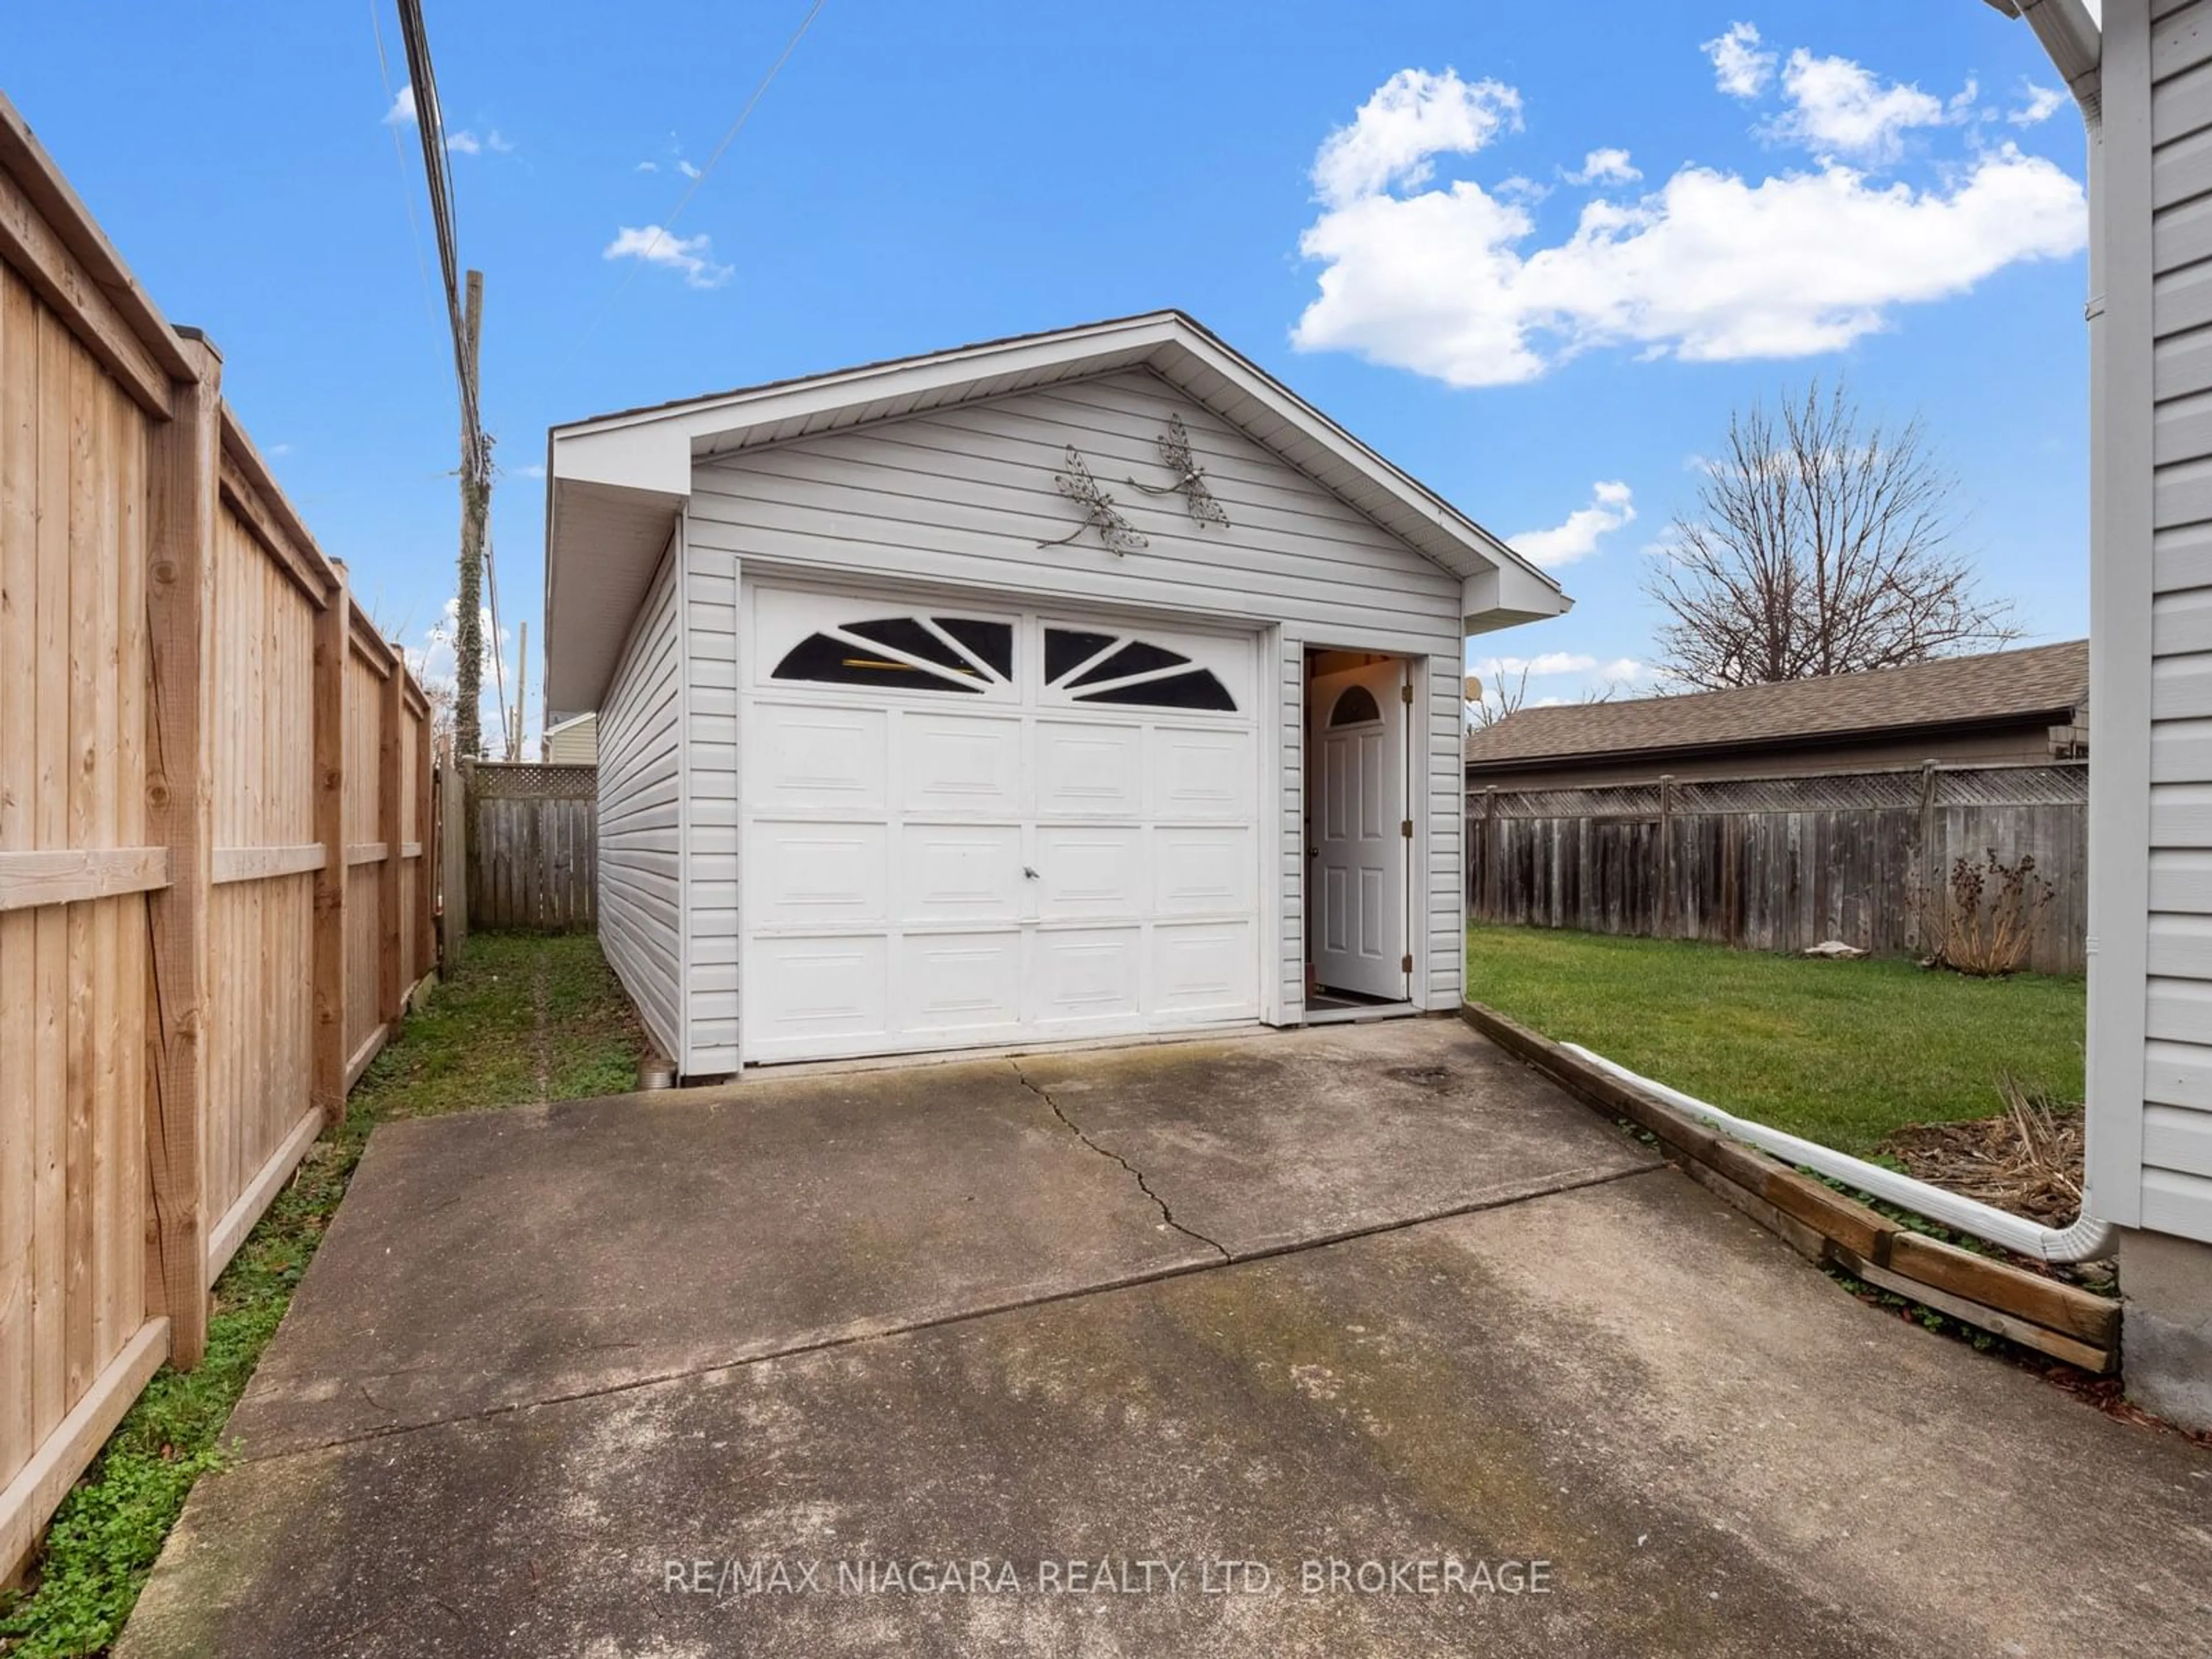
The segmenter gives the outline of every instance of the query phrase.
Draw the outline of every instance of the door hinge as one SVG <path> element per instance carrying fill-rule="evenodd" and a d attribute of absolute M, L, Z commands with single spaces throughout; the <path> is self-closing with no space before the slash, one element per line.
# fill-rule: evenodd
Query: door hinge
<path fill-rule="evenodd" d="M 1409 818 L 1401 820 L 1401 837 L 1410 839 L 1413 833 L 1413 821 Z"/>
<path fill-rule="evenodd" d="M 1401 957 L 1401 969 L 1402 973 L 1410 974 L 1413 970 L 1413 958 L 1409 953 Z"/>
<path fill-rule="evenodd" d="M 1413 689 L 1410 682 L 1401 684 L 1401 702 L 1410 707 L 1413 701 Z"/>

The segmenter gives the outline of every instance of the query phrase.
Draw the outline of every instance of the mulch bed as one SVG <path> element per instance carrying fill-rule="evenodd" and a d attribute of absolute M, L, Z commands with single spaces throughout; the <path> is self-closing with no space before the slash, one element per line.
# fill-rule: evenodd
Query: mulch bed
<path fill-rule="evenodd" d="M 2080 1213 L 2083 1173 L 2084 1132 L 2082 1109 L 2010 1091 L 2008 1110 L 1991 1117 L 1950 1123 L 1906 1126 L 1888 1138 L 1882 1146 L 1918 1179 L 2052 1227 L 2069 1226 Z"/>

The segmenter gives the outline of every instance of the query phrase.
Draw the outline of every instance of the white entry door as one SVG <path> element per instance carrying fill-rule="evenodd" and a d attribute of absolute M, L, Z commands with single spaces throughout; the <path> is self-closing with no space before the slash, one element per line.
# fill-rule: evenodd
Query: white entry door
<path fill-rule="evenodd" d="M 1314 678 L 1309 687 L 1310 933 L 1313 965 L 1321 987 L 1395 1000 L 1409 996 L 1408 928 L 1410 821 L 1407 803 L 1408 664 L 1395 660 Z"/>
<path fill-rule="evenodd" d="M 805 1059 L 1186 1027 L 1257 1018 L 1261 940 L 1255 640 L 963 605 L 863 598 L 762 586 L 754 591 L 741 762 L 741 1052 L 748 1061 Z"/>

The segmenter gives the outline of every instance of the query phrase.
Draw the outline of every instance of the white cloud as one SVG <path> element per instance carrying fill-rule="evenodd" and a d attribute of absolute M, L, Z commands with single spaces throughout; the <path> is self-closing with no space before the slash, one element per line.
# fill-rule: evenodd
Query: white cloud
<path fill-rule="evenodd" d="M 1565 175 L 1569 182 L 1580 185 L 1596 183 L 1627 183 L 1641 179 L 1642 171 L 1632 165 L 1630 152 L 1620 148 L 1602 148 L 1588 153 L 1582 168 Z"/>
<path fill-rule="evenodd" d="M 446 143 L 448 151 L 472 156 L 488 151 L 498 154 L 510 153 L 514 146 L 495 127 L 480 137 L 472 130 L 464 129 L 448 134 Z"/>
<path fill-rule="evenodd" d="M 641 161 L 635 165 L 635 172 L 646 173 L 658 173 L 659 169 L 657 163 L 649 160 Z"/>
<path fill-rule="evenodd" d="M 1419 185 L 1431 177 L 1434 155 L 1476 152 L 1503 130 L 1517 130 L 1521 125 L 1519 94 L 1492 80 L 1467 84 L 1449 68 L 1440 76 L 1413 68 L 1393 75 L 1358 110 L 1352 125 L 1334 131 L 1319 149 L 1311 179 L 1322 201 L 1337 206 L 1390 188 Z"/>
<path fill-rule="evenodd" d="M 545 468 L 543 463 L 529 463 L 513 469 L 514 475 L 520 477 L 535 480 L 542 480 L 546 477 Z"/>
<path fill-rule="evenodd" d="M 1476 664 L 1476 676 L 1488 682 L 1504 678 L 1545 678 L 1591 672 L 1598 667 L 1597 659 L 1590 655 L 1554 651 L 1528 659 L 1510 656 L 1486 659 Z"/>
<path fill-rule="evenodd" d="M 1718 90 L 1739 99 L 1754 98 L 1763 93 L 1772 76 L 1777 54 L 1762 49 L 1759 31 L 1750 22 L 1737 21 L 1719 37 L 1704 43 L 1701 48 L 1713 64 Z"/>
<path fill-rule="evenodd" d="M 1911 129 L 1942 125 L 1962 114 L 1975 95 L 1972 84 L 1949 105 L 1912 84 L 1884 82 L 1859 64 L 1839 57 L 1818 58 L 1802 48 L 1791 52 L 1781 82 L 1790 107 L 1770 128 L 1771 135 L 1801 143 L 1820 154 L 1842 155 L 1874 162 L 1893 161 L 1902 151 L 1902 135 Z"/>
<path fill-rule="evenodd" d="M 1526 532 L 1508 538 L 1510 546 L 1541 567 L 1555 568 L 1578 561 L 1595 550 L 1599 539 L 1636 519 L 1631 487 L 1624 482 L 1613 481 L 1595 483 L 1591 505 L 1572 511 L 1561 524 L 1552 528 Z"/>
<path fill-rule="evenodd" d="M 688 160 L 679 158 L 676 163 L 678 172 L 688 179 L 696 180 L 701 177 L 701 170 Z"/>
<path fill-rule="evenodd" d="M 2020 127 L 2039 125 L 2051 117 L 2068 102 L 2068 94 L 2062 88 L 2046 88 L 2030 82 L 2023 82 L 2024 104 L 2008 112 L 2005 118 L 2010 124 Z"/>
<path fill-rule="evenodd" d="M 412 83 L 403 83 L 382 119 L 386 125 L 412 125 L 417 119 Z"/>
<path fill-rule="evenodd" d="M 1468 387 L 1529 380 L 1574 354 L 1610 345 L 1695 362 L 1796 357 L 1838 349 L 1888 325 L 1896 307 L 1958 295 L 2011 263 L 2071 255 L 2086 243 L 2086 205 L 2081 185 L 2052 163 L 2006 144 L 1980 152 L 1927 188 L 1878 181 L 1833 156 L 1757 180 L 1693 163 L 1635 200 L 1588 203 L 1571 234 L 1553 245 L 1528 247 L 1536 224 L 1526 204 L 1468 180 L 1426 184 L 1434 155 L 1477 149 L 1520 104 L 1509 88 L 1479 99 L 1455 76 L 1402 70 L 1322 147 L 1314 168 L 1324 209 L 1301 237 L 1301 252 L 1325 267 L 1292 338 L 1304 349 L 1342 349 Z M 1890 116 L 1872 115 L 1856 131 L 1866 141 L 1896 128 Z M 1822 114 L 1845 125 L 1838 102 Z"/>
<path fill-rule="evenodd" d="M 621 227 L 615 240 L 603 251 L 603 258 L 611 260 L 629 258 L 680 271 L 687 286 L 697 289 L 712 289 L 723 285 L 733 274 L 733 267 L 712 261 L 710 237 L 704 234 L 689 238 L 674 235 L 654 225 L 641 228 Z"/>
<path fill-rule="evenodd" d="M 1647 665 L 1638 659 L 1623 656 L 1600 665 L 1595 671 L 1599 678 L 1610 684 L 1626 684 L 1645 678 L 1648 672 Z"/>

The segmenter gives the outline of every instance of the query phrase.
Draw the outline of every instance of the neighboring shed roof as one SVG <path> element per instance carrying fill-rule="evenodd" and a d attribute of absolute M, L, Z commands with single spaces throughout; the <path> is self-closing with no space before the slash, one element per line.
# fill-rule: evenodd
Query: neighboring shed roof
<path fill-rule="evenodd" d="M 1572 758 L 1831 742 L 1864 735 L 2066 716 L 2087 702 L 2088 642 L 2073 642 L 1929 661 L 1910 666 L 1716 691 L 1627 701 L 1522 709 L 1467 738 L 1466 757 L 1469 767 L 1524 766 Z"/>
<path fill-rule="evenodd" d="M 572 712 L 597 705 L 668 538 L 676 508 L 689 495 L 694 460 L 1142 367 L 1214 413 L 1463 582 L 1470 629 L 1487 629 L 1564 613 L 1571 604 L 1557 580 L 1348 433 L 1185 314 L 1165 311 L 981 343 L 603 416 L 555 427 L 549 432 L 545 696 L 550 709 Z"/>

